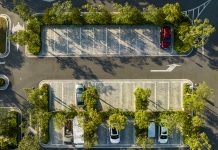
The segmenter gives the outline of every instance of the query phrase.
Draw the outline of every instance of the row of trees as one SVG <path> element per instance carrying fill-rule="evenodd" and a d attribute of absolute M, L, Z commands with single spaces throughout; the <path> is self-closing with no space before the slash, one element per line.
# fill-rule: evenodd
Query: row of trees
<path fill-rule="evenodd" d="M 121 24 L 134 25 L 151 24 L 158 25 L 169 24 L 173 26 L 175 30 L 175 46 L 174 44 L 175 50 L 179 53 L 185 53 L 190 50 L 193 46 L 196 48 L 200 47 L 206 44 L 209 36 L 215 31 L 215 28 L 210 24 L 208 18 L 203 21 L 199 19 L 194 20 L 193 25 L 187 17 L 182 14 L 180 5 L 178 3 L 174 4 L 167 4 L 162 7 L 158 8 L 153 5 L 148 5 L 143 13 L 135 7 L 131 6 L 127 3 L 125 5 L 117 4 L 113 4 L 113 9 L 114 13 L 111 13 L 108 9 L 101 5 L 97 6 L 85 5 L 82 7 L 88 11 L 83 13 L 77 8 L 73 7 L 71 1 L 68 0 L 62 3 L 58 2 L 53 4 L 52 8 L 48 8 L 42 16 L 33 16 L 24 4 L 16 5 L 15 10 L 24 20 L 28 21 L 29 28 L 25 28 L 25 31 L 20 31 L 16 33 L 11 39 L 21 45 L 27 45 L 30 53 L 37 55 L 40 51 L 41 44 L 40 37 L 40 25 L 72 25 L 95 24 Z"/>
<path fill-rule="evenodd" d="M 47 143 L 49 140 L 48 129 L 49 119 L 51 118 L 51 114 L 49 111 L 48 105 L 49 99 L 49 85 L 47 84 L 43 84 L 42 87 L 38 88 L 29 89 L 25 89 L 27 95 L 27 99 L 31 106 L 30 107 L 27 111 L 27 112 L 24 116 L 26 120 L 24 120 L 23 125 L 24 136 L 19 144 L 19 149 L 22 150 L 30 149 L 34 150 L 38 150 L 40 146 L 40 143 Z M 30 134 L 29 135 L 28 129 L 29 127 L 33 128 L 36 132 L 34 136 Z"/>

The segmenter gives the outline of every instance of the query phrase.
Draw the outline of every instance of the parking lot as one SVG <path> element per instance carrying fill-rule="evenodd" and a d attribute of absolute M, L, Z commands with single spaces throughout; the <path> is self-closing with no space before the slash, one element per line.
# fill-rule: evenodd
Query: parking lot
<path fill-rule="evenodd" d="M 151 95 L 149 99 L 149 103 L 148 110 L 151 111 L 155 111 L 178 110 L 183 110 L 183 84 L 192 82 L 187 80 L 150 80 L 141 79 L 137 80 L 97 80 L 99 81 L 93 80 L 48 80 L 42 81 L 50 84 L 50 110 L 57 110 L 64 109 L 71 104 L 75 104 L 76 100 L 75 99 L 75 84 L 82 84 L 86 85 L 90 84 L 96 87 L 100 96 L 99 106 L 98 104 L 99 109 L 105 111 L 111 108 L 119 108 L 128 111 L 135 111 L 135 99 L 134 92 L 137 87 L 148 88 L 151 90 Z"/>
<path fill-rule="evenodd" d="M 166 56 L 173 55 L 174 51 L 172 46 L 168 49 L 165 50 L 160 48 L 160 27 L 156 26 L 143 25 L 139 26 L 134 26 L 100 25 L 90 26 L 48 26 L 43 27 L 42 32 L 42 50 L 39 56 L 46 57 L 90 57 L 113 56 L 161 56 Z"/>
<path fill-rule="evenodd" d="M 100 95 L 100 99 L 98 107 L 104 112 L 110 108 L 119 108 L 123 110 L 130 111 L 135 111 L 135 103 L 134 92 L 137 87 L 147 88 L 151 89 L 151 96 L 149 100 L 148 111 L 155 111 L 178 110 L 183 110 L 183 87 L 184 83 L 191 83 L 191 81 L 183 79 L 179 80 L 174 79 L 172 80 L 151 80 L 139 79 L 137 80 L 80 80 L 44 80 L 39 84 L 48 83 L 50 86 L 50 105 L 49 103 L 50 110 L 62 110 L 66 108 L 70 105 L 76 103 L 75 96 L 75 85 L 81 83 L 85 85 L 94 85 L 97 89 Z M 124 146 L 126 145 L 130 146 L 135 144 L 134 133 L 134 127 L 133 123 L 129 120 L 127 124 L 125 129 L 121 133 L 121 140 L 120 144 Z M 50 129 L 51 139 L 50 143 L 56 145 L 60 144 L 64 144 L 64 129 L 56 129 L 53 124 L 53 120 L 50 123 Z M 105 135 L 109 135 L 108 128 L 104 123 L 98 129 L 99 141 L 99 146 L 110 145 L 109 137 Z M 169 143 L 171 144 L 180 142 L 180 135 L 176 133 L 171 137 L 169 139 Z M 157 143 L 157 139 L 155 139 L 155 143 Z"/>

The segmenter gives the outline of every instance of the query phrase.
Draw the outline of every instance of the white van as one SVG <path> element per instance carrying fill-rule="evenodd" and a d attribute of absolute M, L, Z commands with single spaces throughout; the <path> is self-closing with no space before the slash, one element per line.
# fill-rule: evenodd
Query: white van
<path fill-rule="evenodd" d="M 151 121 L 149 124 L 148 131 L 148 137 L 151 138 L 155 138 L 155 132 L 156 134 L 155 130 L 156 132 L 155 127 L 155 122 Z"/>

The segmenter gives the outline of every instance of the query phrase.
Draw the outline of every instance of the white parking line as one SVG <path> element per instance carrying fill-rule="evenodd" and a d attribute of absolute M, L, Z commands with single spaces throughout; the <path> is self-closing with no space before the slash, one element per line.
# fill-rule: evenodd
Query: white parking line
<path fill-rule="evenodd" d="M 63 103 L 64 105 L 63 100 L 63 82 L 62 84 L 62 96 L 61 101 L 62 105 L 61 108 L 63 111 Z"/>
<path fill-rule="evenodd" d="M 155 87 L 154 91 L 155 95 L 154 94 L 155 103 L 155 107 L 157 110 L 157 98 L 156 94 L 158 93 L 156 93 L 157 89 L 156 91 L 157 86 L 157 82 L 155 82 Z"/>
<path fill-rule="evenodd" d="M 0 62 L 0 66 L 2 64 L 5 64 L 5 62 Z"/>
<path fill-rule="evenodd" d="M 183 95 L 184 97 L 183 92 L 183 87 L 184 83 L 182 81 L 181 83 L 181 96 L 180 101 L 181 99 L 181 104 L 182 110 L 184 110 L 183 103 Z"/>

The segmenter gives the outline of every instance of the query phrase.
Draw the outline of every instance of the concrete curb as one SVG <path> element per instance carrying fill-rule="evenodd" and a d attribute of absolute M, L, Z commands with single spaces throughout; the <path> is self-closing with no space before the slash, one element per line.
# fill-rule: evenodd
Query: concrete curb
<path fill-rule="evenodd" d="M 0 90 L 6 90 L 8 88 L 9 84 L 9 80 L 7 76 L 3 75 L 0 74 L 0 78 L 3 78 L 5 81 L 5 85 L 1 87 L 0 86 Z"/>
<path fill-rule="evenodd" d="M 7 22 L 7 26 L 6 39 L 6 49 L 4 54 L 0 54 L 0 58 L 4 58 L 8 56 L 10 52 L 10 40 L 8 40 L 8 36 L 10 35 L 11 31 L 11 20 L 9 16 L 5 14 L 0 14 L 0 17 L 4 18 Z"/>

